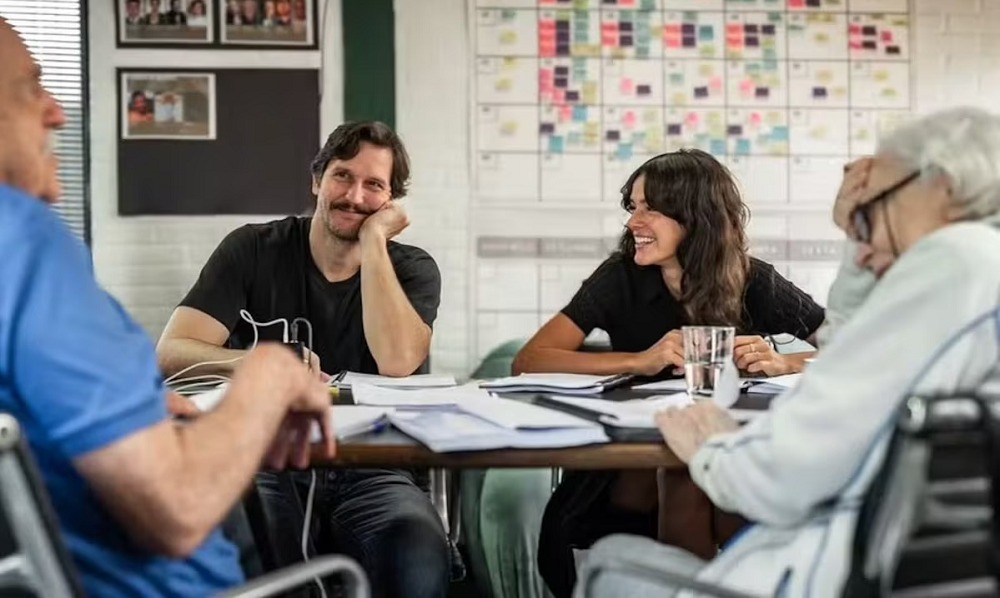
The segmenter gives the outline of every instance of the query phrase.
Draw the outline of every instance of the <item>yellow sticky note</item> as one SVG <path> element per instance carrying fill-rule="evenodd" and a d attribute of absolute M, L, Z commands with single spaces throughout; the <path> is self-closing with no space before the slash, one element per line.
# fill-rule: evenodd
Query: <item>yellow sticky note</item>
<path fill-rule="evenodd" d="M 686 94 L 682 93 L 676 93 L 671 96 L 671 103 L 675 105 L 681 105 L 686 104 L 688 100 Z"/>
<path fill-rule="evenodd" d="M 817 33 L 815 36 L 815 41 L 818 43 L 825 43 L 829 42 L 830 38 L 828 37 L 830 36 L 825 33 Z"/>
<path fill-rule="evenodd" d="M 831 70 L 827 69 L 818 70 L 816 76 L 818 82 L 823 83 L 830 83 L 833 79 L 833 74 Z"/>
<path fill-rule="evenodd" d="M 698 72 L 699 76 L 706 77 L 711 77 L 714 73 L 714 69 L 712 63 L 702 63 L 699 67 Z"/>
<path fill-rule="evenodd" d="M 879 82 L 883 82 L 889 80 L 889 74 L 887 70 L 877 70 L 872 73 L 872 77 L 874 81 Z"/>
<path fill-rule="evenodd" d="M 516 121 L 506 121 L 501 124 L 500 131 L 501 135 L 508 136 L 512 136 L 517 133 L 518 125 Z"/>
<path fill-rule="evenodd" d="M 500 34 L 499 40 L 500 45 L 511 45 L 517 42 L 517 33 L 514 31 L 508 30 Z"/>
<path fill-rule="evenodd" d="M 517 58 L 511 57 L 503 57 L 503 67 L 509 69 L 516 68 L 517 64 Z"/>
<path fill-rule="evenodd" d="M 494 87 L 495 91 L 502 92 L 510 91 L 513 85 L 512 80 L 508 78 L 503 78 L 496 81 Z"/>

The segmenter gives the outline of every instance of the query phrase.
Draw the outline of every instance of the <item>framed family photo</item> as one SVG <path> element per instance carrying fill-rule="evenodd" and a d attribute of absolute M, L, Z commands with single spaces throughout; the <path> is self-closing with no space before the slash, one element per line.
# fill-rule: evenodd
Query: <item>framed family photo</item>
<path fill-rule="evenodd" d="M 119 47 L 126 46 L 207 45 L 214 43 L 214 21 L 216 0 L 113 0 L 116 4 L 116 16 Z"/>
<path fill-rule="evenodd" d="M 215 73 L 181 72 L 172 73 L 163 72 L 120 71 L 120 95 L 121 133 L 122 139 L 196 140 L 214 140 L 216 136 Z"/>
<path fill-rule="evenodd" d="M 225 45 L 236 45 L 311 49 L 317 47 L 317 20 L 315 0 L 219 0 L 220 42 Z"/>

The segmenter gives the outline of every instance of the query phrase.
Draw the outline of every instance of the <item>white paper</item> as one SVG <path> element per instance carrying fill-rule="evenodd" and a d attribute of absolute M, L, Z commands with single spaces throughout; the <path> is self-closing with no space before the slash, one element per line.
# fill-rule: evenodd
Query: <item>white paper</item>
<path fill-rule="evenodd" d="M 381 406 L 399 406 L 422 407 L 457 405 L 466 400 L 477 400 L 489 399 L 492 395 L 487 391 L 479 388 L 473 384 L 444 388 L 438 388 L 407 390 L 388 388 L 362 383 L 352 384 L 351 390 L 354 401 L 358 405 Z"/>
<path fill-rule="evenodd" d="M 532 373 L 491 380 L 480 385 L 484 388 L 497 389 L 520 387 L 543 387 L 557 389 L 578 390 L 601 386 L 599 385 L 615 376 L 609 376 L 559 373 Z"/>
<path fill-rule="evenodd" d="M 664 391 L 674 390 L 683 392 L 686 391 L 687 387 L 686 379 L 681 378 L 679 379 L 670 379 L 646 383 L 632 387 L 633 390 Z"/>
<path fill-rule="evenodd" d="M 694 403 L 686 393 L 678 393 L 669 395 L 658 395 L 644 399 L 637 399 L 625 401 L 617 401 L 567 396 L 550 396 L 551 399 L 595 412 L 604 414 L 602 421 L 607 424 L 625 427 L 656 427 L 652 417 L 658 412 L 671 407 L 684 407 Z"/>
<path fill-rule="evenodd" d="M 513 430 L 518 430 L 593 427 L 593 423 L 584 419 L 552 409 L 517 400 L 500 398 L 466 400 L 457 406 L 460 410 L 505 428 Z"/>
<path fill-rule="evenodd" d="M 389 416 L 394 426 L 436 452 L 483 450 L 507 448 L 561 448 L 608 442 L 608 438 L 602 427 L 596 423 L 586 427 L 544 429 L 512 430 L 456 409 L 446 410 L 399 411 Z"/>
<path fill-rule="evenodd" d="M 416 375 L 404 377 L 392 377 L 351 372 L 347 372 L 344 377 L 333 383 L 338 386 L 353 386 L 360 383 L 389 388 L 435 388 L 456 386 L 455 376 L 434 374 Z"/>
<path fill-rule="evenodd" d="M 329 415 L 332 420 L 332 425 L 338 439 L 344 439 L 351 436 L 359 435 L 372 430 L 381 422 L 386 421 L 389 415 L 395 411 L 393 408 L 350 405 L 337 405 L 330 408 Z M 319 431 L 318 426 L 314 425 L 312 435 L 312 441 L 319 441 Z"/>

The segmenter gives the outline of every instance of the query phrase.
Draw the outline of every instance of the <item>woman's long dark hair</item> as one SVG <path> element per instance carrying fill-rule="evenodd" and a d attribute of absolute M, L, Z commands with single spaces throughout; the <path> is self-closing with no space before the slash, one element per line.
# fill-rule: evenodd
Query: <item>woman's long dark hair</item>
<path fill-rule="evenodd" d="M 647 161 L 632 174 L 622 189 L 622 208 L 632 212 L 631 190 L 639 175 L 645 175 L 644 190 L 647 207 L 676 221 L 685 229 L 685 237 L 678 247 L 677 256 L 683 271 L 680 300 L 690 324 L 741 326 L 744 289 L 749 271 L 748 245 L 745 229 L 750 213 L 742 200 L 736 182 L 728 169 L 708 153 L 694 148 L 660 155 Z M 620 240 L 619 249 L 629 260 L 635 257 L 635 245 L 632 233 L 626 228 Z"/>

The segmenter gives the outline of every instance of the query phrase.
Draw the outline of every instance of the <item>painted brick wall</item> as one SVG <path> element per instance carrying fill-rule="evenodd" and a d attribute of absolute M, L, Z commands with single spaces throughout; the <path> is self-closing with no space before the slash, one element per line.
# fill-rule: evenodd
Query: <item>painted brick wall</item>
<path fill-rule="evenodd" d="M 477 321 L 472 309 L 479 293 L 525 293 L 526 288 L 476 286 L 478 273 L 473 270 L 475 242 L 471 235 L 469 144 L 469 34 L 466 0 L 396 0 L 397 127 L 412 155 L 414 176 L 410 196 L 404 203 L 414 222 L 402 239 L 426 248 L 437 260 L 443 272 L 445 288 L 431 356 L 435 370 L 466 374 L 477 364 L 477 326 L 489 324 Z M 92 2 L 91 29 L 95 261 L 99 278 L 134 313 L 153 335 L 157 335 L 175 303 L 190 285 L 205 259 L 224 234 L 246 218 L 121 219 L 115 215 L 114 192 L 113 65 L 140 64 L 150 55 L 169 65 L 173 54 L 114 51 L 111 37 L 97 32 L 113 30 L 110 9 L 101 8 L 102 2 Z M 1000 0 L 913 0 L 914 30 L 913 73 L 915 103 L 918 113 L 962 103 L 995 109 L 1000 92 Z M 582 237 L 607 235 L 618 227 L 618 221 L 566 213 L 564 218 L 545 218 L 545 231 L 534 221 L 475 223 L 493 234 L 544 234 Z M 324 134 L 338 121 L 340 107 L 324 105 Z M 326 76 L 327 89 L 337 89 L 336 72 Z M 195 58 L 219 62 L 222 58 L 188 52 Z M 328 18 L 327 31 L 336 32 L 340 21 Z M 268 55 L 268 60 L 283 62 L 297 57 Z M 328 43 L 328 55 L 336 55 L 336 43 Z M 550 230 L 553 219 L 560 230 Z"/>

